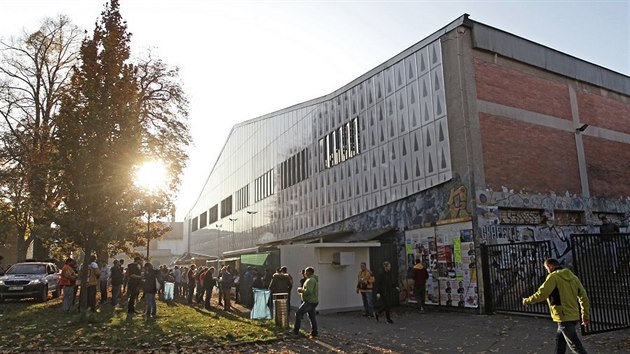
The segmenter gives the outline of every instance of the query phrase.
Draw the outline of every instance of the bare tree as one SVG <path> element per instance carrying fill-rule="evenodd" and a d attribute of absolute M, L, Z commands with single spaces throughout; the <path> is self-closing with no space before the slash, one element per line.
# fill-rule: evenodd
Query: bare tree
<path fill-rule="evenodd" d="M 47 246 L 51 230 L 50 226 L 61 199 L 58 186 L 59 172 L 57 145 L 54 136 L 57 128 L 55 117 L 59 109 L 61 96 L 69 83 L 71 69 L 77 62 L 82 33 L 66 16 L 60 16 L 53 19 L 46 19 L 38 30 L 32 33 L 24 32 L 20 38 L 0 42 L 0 114 L 0 183 L 3 188 L 3 197 L 12 206 L 13 216 L 12 221 L 17 227 L 18 259 L 24 259 L 30 242 L 34 242 L 35 257 L 48 257 Z"/>

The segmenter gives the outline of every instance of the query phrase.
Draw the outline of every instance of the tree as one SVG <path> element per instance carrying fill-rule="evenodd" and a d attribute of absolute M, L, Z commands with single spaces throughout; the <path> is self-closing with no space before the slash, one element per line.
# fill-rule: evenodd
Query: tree
<path fill-rule="evenodd" d="M 21 38 L 8 41 L 0 41 L 1 60 L 0 71 L 0 114 L 2 121 L 0 136 L 0 181 L 3 199 L 11 206 L 9 221 L 17 232 L 18 260 L 24 259 L 29 245 L 34 242 L 35 258 L 46 258 L 51 222 L 61 199 L 58 186 L 58 158 L 55 138 L 56 124 L 54 117 L 58 112 L 61 94 L 69 82 L 70 69 L 76 63 L 81 33 L 64 15 L 53 19 L 46 19 L 37 32 L 23 34 Z"/>
<path fill-rule="evenodd" d="M 81 63 L 74 70 L 70 85 L 63 96 L 58 122 L 58 139 L 61 168 L 62 199 L 59 221 L 61 235 L 83 249 L 84 257 L 82 283 L 86 283 L 89 257 L 94 253 L 135 242 L 141 233 L 138 221 L 146 210 L 147 198 L 133 183 L 134 170 L 147 156 L 163 158 L 170 163 L 171 186 L 177 187 L 179 174 L 187 157 L 184 148 L 190 140 L 185 118 L 187 117 L 186 100 L 177 79 L 177 71 L 168 69 L 161 61 L 146 60 L 135 66 L 130 61 L 130 34 L 120 14 L 118 0 L 112 0 L 106 6 L 91 38 L 85 39 L 80 50 Z M 172 188 L 170 193 L 163 193 L 154 201 L 161 211 L 172 204 Z"/>

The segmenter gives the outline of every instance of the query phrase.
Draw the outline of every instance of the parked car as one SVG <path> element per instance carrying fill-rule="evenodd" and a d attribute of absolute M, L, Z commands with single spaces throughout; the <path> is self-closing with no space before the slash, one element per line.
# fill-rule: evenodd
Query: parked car
<path fill-rule="evenodd" d="M 24 298 L 34 298 L 39 301 L 44 302 L 48 300 L 49 292 L 54 299 L 60 295 L 60 271 L 54 263 L 44 262 L 25 262 L 12 265 L 5 273 L 5 275 L 0 277 L 0 303 L 9 298 L 21 299 Z"/>

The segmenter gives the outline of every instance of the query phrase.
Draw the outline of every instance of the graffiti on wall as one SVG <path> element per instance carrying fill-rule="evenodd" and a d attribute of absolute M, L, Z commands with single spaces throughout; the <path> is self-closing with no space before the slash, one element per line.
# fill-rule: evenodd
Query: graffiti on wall
<path fill-rule="evenodd" d="M 552 256 L 558 259 L 565 265 L 573 265 L 571 253 L 572 248 L 570 234 L 599 233 L 600 218 L 602 214 L 615 216 L 617 223 L 627 228 L 627 221 L 630 216 L 630 198 L 607 199 L 595 198 L 588 198 L 566 195 L 561 196 L 553 194 L 547 195 L 531 195 L 509 191 L 478 191 L 476 195 L 478 228 L 479 241 L 487 244 L 499 244 L 538 241 L 551 241 L 552 249 Z"/>

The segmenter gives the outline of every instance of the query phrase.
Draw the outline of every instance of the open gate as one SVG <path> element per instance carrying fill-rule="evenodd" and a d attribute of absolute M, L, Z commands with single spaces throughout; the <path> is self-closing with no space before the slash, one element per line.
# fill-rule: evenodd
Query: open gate
<path fill-rule="evenodd" d="M 582 334 L 593 334 L 626 328 L 630 328 L 630 234 L 611 234 L 607 235 L 595 234 L 571 234 L 573 259 L 575 273 L 581 280 L 587 291 L 591 306 L 590 324 L 582 329 Z"/>
<path fill-rule="evenodd" d="M 546 302 L 526 306 L 522 306 L 522 298 L 534 293 L 547 276 L 543 264 L 546 259 L 551 257 L 551 245 L 549 241 L 533 242 L 487 245 L 481 245 L 485 301 L 487 312 L 527 313 L 534 314 L 550 314 Z"/>

